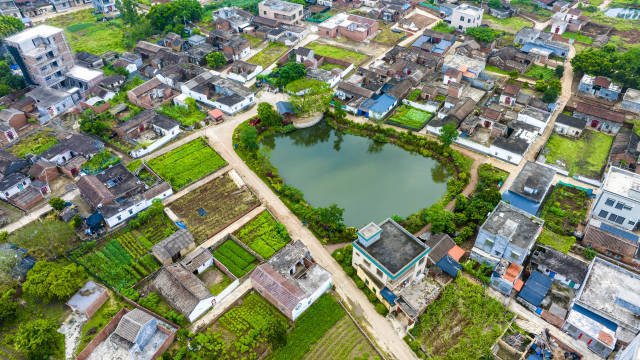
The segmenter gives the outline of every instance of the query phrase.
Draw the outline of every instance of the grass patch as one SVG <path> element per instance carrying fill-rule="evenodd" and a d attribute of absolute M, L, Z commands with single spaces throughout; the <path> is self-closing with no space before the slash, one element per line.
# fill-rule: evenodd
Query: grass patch
<path fill-rule="evenodd" d="M 443 21 L 439 21 L 436 25 L 432 27 L 432 30 L 447 33 L 451 33 L 455 31 L 455 27 L 453 26 L 451 26 L 447 23 Z"/>
<path fill-rule="evenodd" d="M 635 20 L 625 19 L 613 17 L 608 16 L 601 12 L 598 12 L 591 17 L 590 21 L 601 24 L 611 26 L 620 31 L 627 31 L 636 30 L 640 28 L 640 20 Z"/>
<path fill-rule="evenodd" d="M 220 273 L 223 277 L 223 279 L 219 282 L 210 286 L 209 291 L 215 296 L 219 295 L 222 291 L 228 287 L 233 281 L 225 274 L 221 272 Z"/>
<path fill-rule="evenodd" d="M 39 260 L 45 260 L 60 255 L 72 249 L 78 244 L 77 237 L 73 229 L 67 224 L 61 221 L 47 219 L 43 221 L 34 221 L 19 229 L 9 235 L 7 242 L 14 244 L 19 247 L 28 250 L 29 254 Z"/>
<path fill-rule="evenodd" d="M 275 42 L 271 42 L 269 45 L 249 59 L 248 62 L 253 64 L 260 65 L 265 69 L 269 66 L 281 56 L 288 48 L 284 45 Z"/>
<path fill-rule="evenodd" d="M 165 104 L 156 111 L 159 113 L 169 117 L 177 121 L 184 126 L 192 126 L 206 118 L 206 115 L 207 114 L 196 108 L 191 108 L 183 106 L 171 105 Z"/>
<path fill-rule="evenodd" d="M 472 283 L 464 277 L 459 276 L 454 282 L 448 284 L 438 299 L 427 307 L 426 311 L 420 316 L 420 320 L 411 332 L 417 339 L 411 343 L 413 349 L 427 358 L 452 359 L 471 359 L 492 358 L 491 346 L 502 333 L 513 316 L 500 302 L 485 295 L 484 287 Z"/>
<path fill-rule="evenodd" d="M 198 138 L 177 148 L 150 160 L 146 163 L 161 177 L 170 183 L 175 190 L 178 190 L 221 168 L 227 164 L 206 142 L 204 138 Z"/>
<path fill-rule="evenodd" d="M 307 43 L 306 47 L 313 50 L 317 54 L 321 56 L 325 56 L 351 62 L 358 65 L 364 62 L 368 57 L 367 55 L 358 53 L 356 52 L 326 44 L 322 44 L 317 42 L 312 42 L 308 44 Z"/>
<path fill-rule="evenodd" d="M 551 78 L 555 75 L 555 71 L 551 68 L 546 68 L 535 64 L 530 67 L 528 71 L 523 74 L 527 76 L 540 80 L 545 80 L 545 81 Z"/>
<path fill-rule="evenodd" d="M 593 38 L 590 37 L 579 33 L 568 32 L 564 32 L 562 35 L 563 38 L 572 39 L 576 40 L 575 41 L 584 43 L 589 45 L 593 43 Z"/>
<path fill-rule="evenodd" d="M 278 222 L 272 217 L 268 211 L 264 211 L 235 232 L 234 235 L 241 241 L 265 259 L 269 258 L 288 243 L 291 239 L 284 225 Z"/>
<path fill-rule="evenodd" d="M 392 117 L 387 120 L 386 122 L 393 125 L 398 125 L 409 128 L 413 130 L 419 130 L 423 128 L 426 124 L 433 114 L 428 112 L 411 107 L 403 104 L 396 110 Z"/>
<path fill-rule="evenodd" d="M 514 33 L 515 33 L 523 28 L 532 26 L 532 23 L 529 21 L 519 17 L 511 17 L 504 19 L 500 19 L 487 14 L 483 14 L 483 20 L 487 20 L 491 24 L 498 25 L 509 30 Z"/>
<path fill-rule="evenodd" d="M 570 235 L 574 233 L 578 224 L 584 221 L 591 202 L 586 192 L 582 190 L 575 188 L 558 184 L 544 203 L 540 216 L 545 222 L 544 226 L 556 233 Z"/>
<path fill-rule="evenodd" d="M 39 155 L 53 146 L 58 143 L 58 141 L 53 130 L 41 130 L 22 138 L 20 138 L 18 142 L 6 150 L 15 155 L 23 158 L 28 154 Z"/>
<path fill-rule="evenodd" d="M 249 40 L 250 42 L 250 47 L 253 48 L 257 47 L 260 43 L 261 44 L 264 40 L 258 37 L 253 36 L 245 33 L 241 33 L 241 36 Z"/>
<path fill-rule="evenodd" d="M 374 37 L 373 41 L 379 43 L 391 46 L 395 45 L 398 42 L 407 34 L 403 31 L 399 32 L 395 32 L 389 27 L 380 22 L 380 27 L 379 25 L 380 32 Z"/>
<path fill-rule="evenodd" d="M 287 334 L 287 341 L 286 345 L 277 349 L 272 355 L 267 358 L 270 360 L 298 360 L 303 358 L 306 353 L 310 351 L 312 345 L 322 338 L 327 331 L 346 315 L 342 308 L 330 294 L 324 294 L 313 304 L 295 321 L 293 330 Z"/>
<path fill-rule="evenodd" d="M 334 69 L 346 70 L 346 67 L 341 65 L 328 63 L 325 63 L 318 67 L 321 69 L 327 70 L 330 71 Z"/>
<path fill-rule="evenodd" d="M 185 223 L 193 235 L 197 242 L 201 243 L 221 230 L 239 217 L 245 214 L 257 206 L 259 202 L 248 189 L 238 187 L 228 174 L 216 178 L 184 195 L 169 205 L 170 209 Z"/>
<path fill-rule="evenodd" d="M 133 173 L 134 172 L 138 169 L 139 169 L 142 164 L 142 160 L 140 159 L 136 159 L 138 160 L 134 160 L 127 164 L 126 167 L 129 171 Z"/>
<path fill-rule="evenodd" d="M 109 151 L 108 149 L 105 149 L 95 155 L 84 164 L 82 166 L 82 170 L 90 174 L 97 174 L 113 165 L 120 163 L 121 159 L 117 156 Z"/>
<path fill-rule="evenodd" d="M 508 75 L 508 71 L 503 70 L 495 66 L 491 65 L 487 65 L 486 67 L 485 65 L 485 71 L 487 71 L 504 75 Z"/>
<path fill-rule="evenodd" d="M 105 22 L 98 21 L 96 16 L 92 14 L 92 8 L 60 15 L 49 19 L 45 22 L 50 25 L 65 29 L 65 37 L 74 52 L 85 51 L 99 55 L 109 51 L 116 51 L 120 53 L 128 50 L 123 45 L 124 27 L 120 18 Z"/>
<path fill-rule="evenodd" d="M 544 153 L 546 157 L 546 162 L 560 165 L 568 171 L 571 177 L 576 174 L 595 179 L 599 178 L 607 162 L 608 155 L 613 141 L 613 136 L 602 133 L 589 130 L 584 130 L 580 139 L 572 139 L 555 134 L 551 134 L 550 138 L 545 146 Z"/>
<path fill-rule="evenodd" d="M 544 228 L 537 240 L 538 243 L 549 246 L 557 250 L 566 254 L 572 247 L 576 240 L 574 236 L 562 236 Z"/>

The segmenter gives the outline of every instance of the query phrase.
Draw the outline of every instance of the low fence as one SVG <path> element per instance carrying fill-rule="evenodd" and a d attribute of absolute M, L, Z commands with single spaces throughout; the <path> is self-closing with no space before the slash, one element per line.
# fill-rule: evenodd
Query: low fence
<path fill-rule="evenodd" d="M 95 349 L 98 345 L 104 341 L 111 332 L 113 332 L 124 315 L 130 311 L 126 308 L 122 308 L 109 322 L 87 345 L 78 355 L 75 360 L 85 360 Z"/>

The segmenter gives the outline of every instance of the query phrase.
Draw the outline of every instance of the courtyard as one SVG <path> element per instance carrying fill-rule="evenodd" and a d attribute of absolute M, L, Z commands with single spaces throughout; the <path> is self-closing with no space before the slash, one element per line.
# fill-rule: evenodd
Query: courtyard
<path fill-rule="evenodd" d="M 593 179 L 599 179 L 607 163 L 610 148 L 613 142 L 613 136 L 598 132 L 589 130 L 584 130 L 580 138 L 576 139 L 561 136 L 557 134 L 551 135 L 541 154 L 545 157 L 545 162 L 551 164 L 555 164 L 568 171 L 570 176 L 579 175 Z"/>

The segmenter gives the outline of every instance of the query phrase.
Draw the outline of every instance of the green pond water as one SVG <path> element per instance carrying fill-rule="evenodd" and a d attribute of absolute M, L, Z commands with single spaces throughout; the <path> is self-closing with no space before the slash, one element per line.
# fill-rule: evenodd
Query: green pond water
<path fill-rule="evenodd" d="M 378 222 L 394 215 L 407 216 L 438 201 L 446 193 L 446 182 L 450 176 L 445 167 L 433 159 L 410 153 L 395 145 L 375 143 L 371 139 L 335 131 L 323 121 L 310 128 L 298 130 L 285 135 L 277 135 L 265 138 L 262 144 L 262 150 L 270 154 L 270 160 L 286 183 L 297 188 L 303 192 L 306 200 L 315 207 L 325 207 L 334 203 L 345 209 L 344 218 L 346 226 L 361 227 L 372 221 Z"/>

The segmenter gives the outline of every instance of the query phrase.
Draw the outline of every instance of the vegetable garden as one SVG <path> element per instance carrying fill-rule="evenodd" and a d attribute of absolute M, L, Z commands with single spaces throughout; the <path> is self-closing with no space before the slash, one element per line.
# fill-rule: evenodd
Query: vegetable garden
<path fill-rule="evenodd" d="M 22 138 L 15 144 L 8 148 L 7 151 L 19 157 L 24 157 L 28 154 L 31 153 L 35 155 L 39 155 L 53 146 L 58 143 L 55 132 L 48 130 L 43 131 L 38 131 L 32 134 Z"/>
<path fill-rule="evenodd" d="M 284 225 L 278 222 L 265 210 L 234 233 L 238 239 L 249 246 L 253 250 L 265 259 L 269 258 L 288 243 L 291 239 L 288 234 Z"/>
<path fill-rule="evenodd" d="M 545 220 L 545 227 L 558 234 L 565 235 L 569 235 L 573 234 L 579 224 L 585 220 L 587 211 L 591 203 L 588 195 L 585 191 L 572 187 L 558 184 L 545 202 L 540 213 L 541 218 Z"/>
<path fill-rule="evenodd" d="M 403 104 L 398 108 L 395 112 L 386 122 L 392 125 L 396 125 L 418 131 L 422 129 L 427 123 L 434 114 L 428 112 L 411 107 Z"/>
<path fill-rule="evenodd" d="M 255 268 L 257 263 L 257 259 L 239 245 L 232 240 L 227 240 L 215 251 L 213 253 L 214 258 L 224 265 L 232 274 L 238 278 L 240 278 Z"/>
<path fill-rule="evenodd" d="M 502 333 L 513 316 L 500 302 L 485 295 L 483 286 L 472 283 L 463 277 L 458 277 L 455 281 L 447 285 L 440 297 L 427 308 L 411 333 L 416 337 L 416 341 L 410 341 L 408 345 L 422 358 L 455 359 L 480 359 L 484 357 L 492 357 L 491 346 Z"/>
<path fill-rule="evenodd" d="M 198 138 L 175 149 L 148 161 L 148 165 L 161 177 L 170 183 L 175 190 L 180 189 L 201 178 L 226 165 L 226 161 L 219 156 L 206 142 L 204 138 Z"/>
<path fill-rule="evenodd" d="M 108 149 L 105 149 L 95 155 L 82 166 L 83 171 L 89 174 L 97 174 L 113 165 L 118 164 L 121 160 L 119 157 L 111 153 Z"/>
<path fill-rule="evenodd" d="M 224 174 L 195 189 L 181 197 L 169 205 L 170 209 L 185 223 L 193 235 L 197 242 L 201 243 L 221 230 L 239 217 L 244 215 L 260 204 L 256 197 L 246 188 L 239 188 L 228 174 Z"/>

